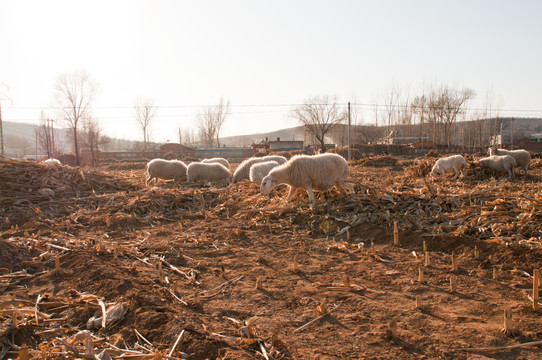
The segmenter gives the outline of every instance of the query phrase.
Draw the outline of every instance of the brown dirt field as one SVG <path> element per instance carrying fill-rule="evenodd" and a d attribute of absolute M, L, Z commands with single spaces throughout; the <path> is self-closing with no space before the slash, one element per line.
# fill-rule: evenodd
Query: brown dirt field
<path fill-rule="evenodd" d="M 201 359 L 451 359 L 540 359 L 542 351 L 541 343 L 508 349 L 497 348 L 542 340 L 542 311 L 533 311 L 531 274 L 542 266 L 542 170 L 540 159 L 533 160 L 528 177 L 520 169 L 512 182 L 501 176 L 493 177 L 473 166 L 459 181 L 433 181 L 425 176 L 434 160 L 386 156 L 353 161 L 351 175 L 356 194 L 322 193 L 311 210 L 306 193 L 285 204 L 285 187 L 276 188 L 268 199 L 259 195 L 259 187 L 245 180 L 238 184 L 189 184 L 171 181 L 145 188 L 144 163 L 115 168 L 79 169 L 66 166 L 52 167 L 24 162 L 1 162 L 0 172 L 0 358 L 14 358 L 28 350 L 30 358 L 57 359 L 143 359 L 178 358 Z M 118 318 L 102 326 L 100 318 L 102 304 L 107 313 L 114 304 L 122 307 Z M 503 332 L 503 312 L 511 308 L 513 331 Z M 399 245 L 394 245 L 393 222 L 397 222 Z M 452 252 L 457 257 L 458 269 L 451 269 Z M 390 336 L 390 321 L 396 323 L 396 336 Z M 429 264 L 424 264 L 424 241 L 429 255 Z M 450 290 L 450 277 L 455 278 L 456 292 Z"/>

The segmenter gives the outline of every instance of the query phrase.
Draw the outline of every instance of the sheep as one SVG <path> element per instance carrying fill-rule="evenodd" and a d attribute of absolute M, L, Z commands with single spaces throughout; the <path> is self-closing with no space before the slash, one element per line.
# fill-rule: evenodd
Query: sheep
<path fill-rule="evenodd" d="M 341 155 L 330 153 L 309 156 L 307 155 L 298 155 L 293 157 L 287 162 L 271 170 L 268 175 L 263 178 L 260 187 L 260 191 L 262 195 L 266 196 L 277 186 L 281 184 L 287 184 L 289 188 L 289 192 L 285 201 L 288 202 L 299 188 L 305 188 L 313 205 L 315 201 L 313 190 L 326 191 L 335 186 L 342 190 L 352 192 L 354 191 L 352 184 L 347 182 L 349 171 L 348 165 L 345 159 Z"/>
<path fill-rule="evenodd" d="M 53 158 L 49 158 L 49 159 L 44 160 L 44 163 L 50 166 L 61 165 L 61 162 L 57 159 Z"/>
<path fill-rule="evenodd" d="M 277 161 L 264 161 L 266 162 L 257 163 L 253 164 L 250 169 L 250 173 L 249 175 L 250 181 L 255 182 L 261 182 L 262 179 L 268 174 L 270 170 L 280 165 Z"/>
<path fill-rule="evenodd" d="M 168 160 L 156 158 L 148 162 L 147 166 L 147 170 L 148 176 L 146 180 L 147 187 L 153 179 L 156 185 L 159 179 L 168 180 L 175 179 L 182 180 L 186 179 L 187 167 L 185 163 L 179 160 Z"/>
<path fill-rule="evenodd" d="M 252 158 L 245 159 L 236 169 L 233 175 L 232 179 L 232 183 L 236 183 L 238 181 L 245 179 L 249 179 L 249 174 L 251 166 L 256 163 L 260 163 L 269 160 L 266 160 L 262 157 L 250 157 Z"/>
<path fill-rule="evenodd" d="M 230 169 L 230 165 L 227 159 L 223 158 L 211 158 L 209 159 L 205 159 L 201 160 L 201 163 L 219 163 L 223 165 L 227 168 Z"/>
<path fill-rule="evenodd" d="M 513 157 L 516 161 L 518 167 L 523 167 L 526 176 L 528 173 L 528 168 L 530 164 L 531 158 L 531 154 L 527 151 L 522 149 L 514 150 L 509 151 L 504 149 L 498 149 L 494 147 L 490 147 L 489 152 L 490 156 L 493 155 L 509 155 Z"/>
<path fill-rule="evenodd" d="M 438 159 L 432 168 L 430 175 L 434 178 L 440 175 L 444 180 L 447 173 L 452 173 L 456 174 L 451 179 L 454 180 L 461 174 L 459 173 L 465 174 L 464 172 L 467 167 L 467 162 L 465 158 L 461 155 L 452 155 L 447 157 Z"/>
<path fill-rule="evenodd" d="M 193 162 L 188 165 L 187 172 L 187 182 L 202 181 L 215 181 L 226 180 L 230 182 L 232 174 L 228 168 L 223 165 L 219 163 L 211 163 Z"/>
<path fill-rule="evenodd" d="M 274 161 L 278 162 L 279 165 L 281 165 L 287 162 L 287 160 L 284 156 L 276 155 L 268 155 L 263 157 L 263 159 L 265 159 L 265 161 Z"/>
<path fill-rule="evenodd" d="M 488 157 L 479 159 L 478 164 L 483 168 L 488 168 L 492 170 L 495 175 L 495 171 L 506 171 L 508 174 L 508 179 L 512 179 L 514 176 L 514 169 L 517 165 L 515 158 L 509 155 L 493 155 Z"/>

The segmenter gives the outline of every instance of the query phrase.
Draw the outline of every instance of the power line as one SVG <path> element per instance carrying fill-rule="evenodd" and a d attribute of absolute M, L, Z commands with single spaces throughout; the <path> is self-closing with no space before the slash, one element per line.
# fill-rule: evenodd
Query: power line
<path fill-rule="evenodd" d="M 380 109 L 384 108 L 403 109 L 410 108 L 410 105 L 400 104 L 391 104 L 363 103 L 351 103 L 352 107 L 371 110 L 375 108 Z M 230 105 L 231 108 L 278 107 L 296 107 L 306 105 L 299 103 L 288 103 L 284 104 L 248 104 Z M 211 107 L 206 105 L 156 105 L 154 109 L 193 109 Z M 70 107 L 47 107 L 25 106 L 11 106 L 7 109 L 14 110 L 58 110 Z M 497 109 L 496 112 L 515 113 L 542 113 L 542 109 Z M 91 109 L 98 110 L 112 110 L 116 109 L 120 110 L 127 109 L 133 109 L 137 107 L 133 106 L 95 106 Z M 463 109 L 467 111 L 486 111 L 486 108 L 476 108 L 464 107 Z M 265 113 L 263 112 L 246 112 L 244 113 L 231 113 L 234 114 Z M 336 103 L 341 106 L 341 105 L 346 107 L 348 103 Z M 330 104 L 320 104 L 323 105 L 332 105 Z M 274 111 L 278 113 L 283 111 Z"/>

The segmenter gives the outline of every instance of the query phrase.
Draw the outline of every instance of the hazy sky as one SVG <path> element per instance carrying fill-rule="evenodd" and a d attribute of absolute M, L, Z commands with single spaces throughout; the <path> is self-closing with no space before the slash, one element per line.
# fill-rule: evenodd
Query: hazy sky
<path fill-rule="evenodd" d="M 311 97 L 322 95 L 336 96 L 341 104 L 350 101 L 362 104 L 381 103 L 380 97 L 394 86 L 412 97 L 418 95 L 424 85 L 436 82 L 459 88 L 473 89 L 477 95 L 470 108 L 483 108 L 488 94 L 492 94 L 503 115 L 534 116 L 542 117 L 542 1 L 452 0 L 398 1 L 295 1 L 222 0 L 164 1 L 107 0 L 103 1 L 1 0 L 0 5 L 0 83 L 8 84 L 10 101 L 2 100 L 2 116 L 5 121 L 39 122 L 40 110 L 50 107 L 53 85 L 58 74 L 84 69 L 99 83 L 101 89 L 93 111 L 108 135 L 128 139 L 142 138 L 133 117 L 133 107 L 138 96 L 154 96 L 158 114 L 151 132 L 151 141 L 176 141 L 177 129 L 192 126 L 199 106 L 217 105 L 221 96 L 231 101 L 232 113 L 224 125 L 221 135 L 241 135 L 299 125 L 289 115 L 291 109 Z M 369 106 L 363 106 L 363 121 L 372 123 L 374 116 Z"/>

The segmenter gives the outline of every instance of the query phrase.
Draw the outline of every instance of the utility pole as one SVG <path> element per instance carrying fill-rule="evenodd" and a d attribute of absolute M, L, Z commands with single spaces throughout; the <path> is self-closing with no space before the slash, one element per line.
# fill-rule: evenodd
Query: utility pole
<path fill-rule="evenodd" d="M 3 128 L 2 124 L 1 107 L 1 100 L 0 103 L 0 147 L 1 149 L 0 154 L 0 158 L 4 159 L 4 143 Z"/>
<path fill-rule="evenodd" d="M 2 121 L 1 108 L 1 100 L 12 100 L 8 97 L 0 97 L 0 158 L 4 158 L 4 138 Z M 9 92 L 9 87 L 7 84 L 1 83 L 0 82 L 0 86 L 2 86 L 6 87 Z"/>
<path fill-rule="evenodd" d="M 348 126 L 347 130 L 348 144 L 348 160 L 351 160 L 351 115 L 350 102 L 348 102 Z"/>
<path fill-rule="evenodd" d="M 55 148 L 54 129 L 54 123 L 53 125 L 54 119 L 50 119 L 51 125 L 51 135 L 52 145 L 52 149 L 51 153 L 53 157 L 54 156 Z"/>
<path fill-rule="evenodd" d="M 513 127 L 514 122 L 514 118 L 511 118 L 511 150 L 515 149 L 514 148 L 514 125 Z"/>

